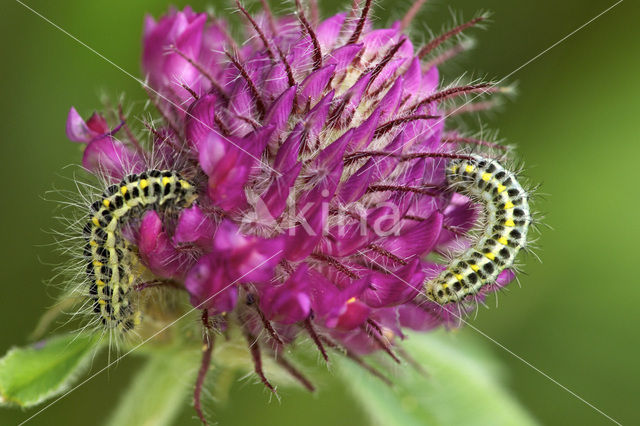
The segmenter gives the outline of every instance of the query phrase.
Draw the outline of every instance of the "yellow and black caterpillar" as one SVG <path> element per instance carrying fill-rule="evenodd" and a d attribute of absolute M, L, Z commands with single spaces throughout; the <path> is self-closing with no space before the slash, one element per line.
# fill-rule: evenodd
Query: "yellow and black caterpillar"
<path fill-rule="evenodd" d="M 425 292 L 428 298 L 442 305 L 452 302 L 462 301 L 466 296 L 477 294 L 483 286 L 494 283 L 502 270 L 512 266 L 517 254 L 526 243 L 528 229 L 531 222 L 531 215 L 527 194 L 512 172 L 507 170 L 495 160 L 474 155 L 469 157 L 451 160 L 446 169 L 447 180 L 455 191 L 468 196 L 473 200 L 484 204 L 486 213 L 486 227 L 475 244 L 458 257 L 454 258 L 436 279 L 424 282 Z"/>
<path fill-rule="evenodd" d="M 168 207 L 184 208 L 190 206 L 197 197 L 195 187 L 174 171 L 149 170 L 139 174 L 133 174 L 126 177 L 118 184 L 110 186 L 104 193 L 101 199 L 92 204 L 90 217 L 82 232 L 87 242 L 84 253 L 87 260 L 86 273 L 90 283 L 89 292 L 93 305 L 93 310 L 107 329 L 117 328 L 121 331 L 131 330 L 140 322 L 141 314 L 132 303 L 131 292 L 135 283 L 134 267 L 137 263 L 137 257 L 122 234 L 122 226 L 131 219 L 140 218 L 147 210 L 156 210 Z"/>

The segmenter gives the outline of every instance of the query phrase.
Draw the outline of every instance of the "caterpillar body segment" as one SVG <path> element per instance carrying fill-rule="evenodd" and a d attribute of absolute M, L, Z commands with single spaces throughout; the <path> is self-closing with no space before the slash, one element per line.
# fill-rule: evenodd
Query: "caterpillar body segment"
<path fill-rule="evenodd" d="M 132 290 L 136 280 L 135 268 L 138 263 L 138 258 L 122 234 L 122 229 L 130 220 L 141 218 L 146 211 L 170 208 L 185 208 L 190 206 L 197 196 L 195 187 L 174 171 L 150 170 L 139 174 L 133 174 L 126 177 L 118 184 L 110 186 L 104 193 L 101 198 L 92 204 L 91 213 L 83 231 L 86 242 L 84 253 L 87 260 L 86 271 L 89 281 L 89 295 L 92 301 L 93 311 L 98 315 L 103 326 L 109 329 L 118 328 L 121 332 L 133 329 L 141 321 L 141 315 L 135 306 Z"/>
<path fill-rule="evenodd" d="M 528 229 L 531 222 L 531 214 L 528 201 L 528 195 L 516 178 L 515 174 L 504 168 L 499 162 L 476 155 L 450 161 L 446 169 L 446 178 L 454 190 L 484 205 L 486 216 L 486 227 L 474 245 L 459 256 L 451 260 L 446 269 L 434 279 L 424 282 L 425 292 L 428 298 L 442 305 L 461 301 L 467 296 L 476 294 L 486 285 L 494 283 L 501 272 L 513 265 L 516 256 L 526 243 Z"/>

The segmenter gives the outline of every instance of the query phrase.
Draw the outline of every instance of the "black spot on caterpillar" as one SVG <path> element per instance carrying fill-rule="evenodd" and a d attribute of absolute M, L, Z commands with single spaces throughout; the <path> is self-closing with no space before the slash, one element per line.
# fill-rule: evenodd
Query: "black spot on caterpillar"
<path fill-rule="evenodd" d="M 147 211 L 169 207 L 180 208 L 189 207 L 197 197 L 195 187 L 174 171 L 149 170 L 140 174 L 127 175 L 118 185 L 111 185 L 103 194 L 102 198 L 91 205 L 91 211 L 88 222 L 83 229 L 86 245 L 84 251 L 87 260 L 86 273 L 90 283 L 89 291 L 94 311 L 99 317 L 102 324 L 109 329 L 116 328 L 124 332 L 131 330 L 140 323 L 141 315 L 134 305 L 131 294 L 135 280 L 134 267 L 138 262 L 136 255 L 130 248 L 128 241 L 122 236 L 122 226 L 133 218 L 139 218 Z"/>
<path fill-rule="evenodd" d="M 446 169 L 447 182 L 458 192 L 484 205 L 486 213 L 486 226 L 475 245 L 451 261 L 446 268 L 437 278 L 424 282 L 425 292 L 428 298 L 442 305 L 452 302 L 462 301 L 466 296 L 476 294 L 486 285 L 493 283 L 502 271 L 512 266 L 518 252 L 526 243 L 528 229 L 531 222 L 531 215 L 528 202 L 528 195 L 517 180 L 515 175 L 494 160 L 475 155 L 468 158 L 451 160 Z"/>

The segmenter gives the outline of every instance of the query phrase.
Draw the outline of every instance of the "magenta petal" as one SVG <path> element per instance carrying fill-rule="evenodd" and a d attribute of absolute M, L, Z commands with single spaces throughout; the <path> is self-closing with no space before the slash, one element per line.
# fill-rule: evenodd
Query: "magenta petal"
<path fill-rule="evenodd" d="M 238 79 L 233 86 L 230 96 L 230 102 L 228 108 L 236 117 L 252 117 L 254 114 L 253 110 L 254 108 L 254 99 L 245 80 L 243 79 Z M 247 130 L 251 128 L 247 122 L 246 124 Z M 235 133 L 241 134 L 246 132 L 241 133 L 237 132 Z"/>
<path fill-rule="evenodd" d="M 292 324 L 303 320 L 308 317 L 311 309 L 311 300 L 307 292 L 307 276 L 308 266 L 303 263 L 296 270 L 283 284 L 275 286 L 269 286 L 261 293 L 260 300 L 260 307 L 268 319 L 274 321 L 285 324 Z"/>
<path fill-rule="evenodd" d="M 388 121 L 395 116 L 399 104 L 402 99 L 403 91 L 403 81 L 400 77 L 391 88 L 380 102 L 379 107 L 382 113 L 380 119 L 381 123 Z M 382 79 L 378 79 L 375 81 L 385 81 Z"/>
<path fill-rule="evenodd" d="M 397 30 L 391 29 L 378 29 L 369 32 L 362 38 L 362 42 L 368 52 L 378 52 L 386 46 L 396 41 L 399 34 L 401 34 Z"/>
<path fill-rule="evenodd" d="M 253 156 L 245 150 L 243 151 L 214 133 L 210 133 L 207 138 L 200 142 L 199 159 L 201 167 L 209 177 L 208 184 L 208 195 L 215 204 L 221 208 L 229 211 L 243 207 L 246 203 L 246 197 L 244 186 L 250 173 L 254 160 Z"/>
<path fill-rule="evenodd" d="M 309 286 L 309 291 L 311 296 L 312 308 L 318 319 L 323 320 L 327 327 L 343 330 L 349 330 L 359 326 L 367 319 L 371 310 L 367 305 L 358 300 L 358 297 L 369 283 L 364 278 L 353 283 L 343 290 L 339 290 L 334 283 L 328 280 L 325 276 L 314 270 L 310 270 L 308 278 Z"/>
<path fill-rule="evenodd" d="M 185 286 L 191 297 L 191 302 L 193 306 L 199 309 L 207 308 L 213 311 L 214 314 L 228 312 L 234 309 L 236 303 L 238 294 L 237 283 L 227 277 L 225 271 L 224 265 L 220 262 L 212 255 L 207 255 L 202 257 L 195 266 L 192 267 L 187 276 L 185 282 Z"/>
<path fill-rule="evenodd" d="M 237 226 L 229 221 L 225 220 L 219 226 L 214 241 L 212 254 L 217 254 L 218 258 L 224 261 L 230 278 L 242 282 L 258 281 L 267 282 L 272 278 L 275 267 L 282 257 L 283 247 L 283 242 L 281 238 L 265 239 L 253 236 L 246 236 L 242 234 Z"/>
<path fill-rule="evenodd" d="M 308 137 L 311 141 L 318 137 L 321 132 L 324 128 L 331 106 L 335 94 L 335 90 L 332 90 L 324 96 L 310 111 L 305 118 L 305 129 L 308 133 Z"/>
<path fill-rule="evenodd" d="M 417 331 L 426 331 L 431 330 L 443 324 L 444 321 L 440 313 L 441 307 L 433 302 L 424 302 L 419 306 L 408 304 L 402 305 L 397 308 L 400 325 Z"/>
<path fill-rule="evenodd" d="M 137 243 L 140 257 L 142 261 L 155 275 L 166 278 L 180 277 L 184 264 L 184 260 L 177 250 L 173 246 L 170 239 L 164 231 L 161 219 L 155 211 L 151 210 L 146 213 L 143 218 L 140 227 Z"/>
<path fill-rule="evenodd" d="M 331 331 L 330 335 L 344 347 L 348 349 L 355 354 L 362 355 L 367 355 L 379 350 L 380 350 L 380 345 L 374 340 L 368 332 L 361 327 L 356 329 L 347 331 L 333 330 Z"/>
<path fill-rule="evenodd" d="M 85 149 L 82 161 L 83 167 L 94 174 L 103 174 L 116 180 L 121 179 L 128 174 L 141 172 L 144 167 L 144 161 L 139 155 L 128 148 L 121 142 L 108 137 L 104 137 L 90 142 Z"/>
<path fill-rule="evenodd" d="M 363 44 L 349 44 L 336 49 L 332 53 L 332 55 L 327 58 L 325 62 L 326 65 L 333 64 L 337 65 L 335 71 L 338 72 L 343 71 L 346 67 L 352 63 L 358 54 L 363 48 Z"/>
<path fill-rule="evenodd" d="M 272 66 L 266 79 L 264 85 L 263 90 L 265 95 L 273 97 L 277 96 L 282 93 L 290 87 L 289 82 L 288 76 L 284 64 L 280 63 L 277 63 Z"/>
<path fill-rule="evenodd" d="M 498 276 L 495 282 L 486 286 L 482 288 L 481 293 L 484 294 L 494 292 L 499 290 L 507 285 L 514 280 L 516 276 L 514 271 L 510 269 L 504 269 Z"/>
<path fill-rule="evenodd" d="M 302 163 L 298 163 L 291 168 L 275 178 L 274 182 L 270 186 L 266 193 L 261 197 L 265 206 L 268 209 L 270 218 L 277 218 L 284 212 L 289 195 L 294 183 L 298 176 L 302 167 Z"/>
<path fill-rule="evenodd" d="M 284 129 L 288 123 L 292 111 L 295 95 L 297 88 L 294 86 L 286 90 L 273 104 L 264 121 L 266 126 L 273 126 L 275 132 L 278 133 Z"/>
<path fill-rule="evenodd" d="M 346 152 L 352 152 L 360 150 L 368 146 L 371 142 L 375 131 L 379 124 L 379 120 L 381 115 L 381 108 L 376 108 L 366 120 L 359 126 L 355 129 L 353 137 Z"/>
<path fill-rule="evenodd" d="M 283 144 L 280 147 L 274 162 L 274 167 L 278 172 L 283 172 L 292 168 L 298 161 L 298 157 L 302 135 L 303 128 L 302 124 L 297 124 Z"/>
<path fill-rule="evenodd" d="M 316 98 L 324 91 L 334 74 L 336 65 L 328 65 L 310 74 L 301 84 L 301 89 L 298 98 L 298 105 L 304 105 L 308 103 L 314 106 Z"/>
<path fill-rule="evenodd" d="M 369 306 L 375 308 L 389 307 L 403 304 L 415 298 L 422 289 L 425 276 L 420 261 L 416 258 L 407 265 L 392 274 L 385 274 L 377 272 L 372 273 L 368 278 L 370 283 L 368 288 L 363 292 L 361 298 Z"/>
<path fill-rule="evenodd" d="M 195 17 L 178 37 L 176 42 L 177 48 L 191 58 L 197 58 L 200 51 L 202 40 L 202 34 L 207 18 L 206 14 L 199 14 Z"/>
<path fill-rule="evenodd" d="M 251 282 L 264 285 L 268 284 L 273 276 L 275 267 L 280 260 L 282 251 L 282 243 L 280 239 L 265 239 L 243 235 L 235 224 L 224 220 L 219 226 L 214 239 L 211 253 L 200 258 L 198 262 L 190 271 L 184 284 L 192 297 L 192 303 L 195 307 L 201 304 L 222 313 L 231 310 L 235 304 L 237 296 L 237 284 Z"/>
<path fill-rule="evenodd" d="M 199 143 L 200 147 L 198 151 L 200 166 L 208 175 L 216 173 L 218 165 L 223 159 L 229 149 L 229 143 L 213 132 L 209 132 L 206 137 L 201 139 Z"/>
<path fill-rule="evenodd" d="M 143 39 L 145 39 L 149 37 L 151 33 L 155 30 L 157 24 L 155 20 L 152 15 L 148 14 L 146 14 L 144 18 L 143 25 Z"/>
<path fill-rule="evenodd" d="M 358 221 L 349 223 L 344 225 L 332 226 L 326 234 L 332 237 L 323 239 L 321 252 L 333 256 L 343 257 L 353 254 L 358 250 L 363 250 L 371 240 L 376 237 L 364 224 Z"/>
<path fill-rule="evenodd" d="M 449 204 L 444 211 L 444 223 L 447 229 L 443 229 L 438 242 L 439 245 L 444 245 L 448 243 L 454 243 L 460 239 L 460 235 L 469 231 L 476 223 L 479 213 L 478 207 L 468 198 L 459 194 L 454 194 Z"/>
<path fill-rule="evenodd" d="M 207 193 L 213 202 L 222 209 L 229 212 L 239 210 L 245 207 L 247 203 L 246 195 L 244 191 L 244 184 L 248 175 L 249 171 L 246 167 L 242 168 L 239 167 L 234 170 L 233 178 L 228 181 L 219 180 L 214 177 L 209 177 L 208 189 Z"/>
<path fill-rule="evenodd" d="M 358 300 L 347 302 L 339 315 L 332 316 L 326 320 L 326 326 L 332 328 L 345 331 L 354 329 L 364 323 L 369 316 L 371 311 L 369 307 Z"/>
<path fill-rule="evenodd" d="M 197 151 L 199 147 L 200 142 L 206 139 L 211 132 L 219 133 L 215 121 L 215 108 L 216 96 L 211 94 L 202 97 L 191 105 L 185 120 L 185 135 L 187 140 Z"/>
<path fill-rule="evenodd" d="M 501 287 L 505 286 L 515 279 L 515 273 L 510 269 L 506 269 L 501 272 L 498 277 L 496 281 L 496 284 Z"/>
<path fill-rule="evenodd" d="M 339 195 L 340 200 L 344 203 L 349 203 L 360 199 L 366 192 L 370 184 L 371 186 L 374 167 L 361 167 L 361 168 L 348 178 L 348 180 L 340 184 Z"/>
<path fill-rule="evenodd" d="M 96 112 L 94 112 L 91 116 L 86 122 L 86 123 L 90 130 L 94 132 L 98 135 L 103 135 L 109 132 L 109 128 L 105 118 Z"/>
<path fill-rule="evenodd" d="M 442 229 L 443 215 L 436 211 L 426 220 L 404 231 L 398 236 L 388 237 L 379 244 L 393 254 L 401 258 L 408 259 L 414 256 L 419 256 L 432 250 L 437 242 Z"/>
<path fill-rule="evenodd" d="M 377 208 L 369 209 L 367 216 L 367 224 L 373 231 L 377 235 L 388 235 L 393 232 L 396 228 L 398 213 L 398 208 L 394 205 L 388 205 L 388 203 Z"/>
<path fill-rule="evenodd" d="M 68 116 L 66 124 L 66 132 L 67 136 L 71 141 L 78 142 L 87 143 L 101 134 L 92 130 L 91 130 L 83 118 L 78 113 L 74 107 L 71 107 Z"/>
<path fill-rule="evenodd" d="M 448 207 L 444 210 L 445 220 L 447 226 L 456 228 L 459 232 L 466 232 L 470 230 L 476 222 L 479 213 L 473 202 L 468 198 L 457 193 L 453 195 Z"/>
<path fill-rule="evenodd" d="M 317 39 L 324 51 L 330 50 L 333 47 L 337 40 L 345 19 L 347 13 L 340 13 L 329 18 L 321 22 L 315 30 Z"/>
<path fill-rule="evenodd" d="M 284 257 L 291 261 L 298 261 L 303 259 L 311 253 L 321 239 L 324 226 L 326 222 L 327 213 L 323 206 L 323 202 L 321 199 L 319 202 L 306 204 L 304 214 L 300 214 L 300 224 L 292 228 L 287 231 Z"/>
<path fill-rule="evenodd" d="M 343 135 L 328 146 L 317 156 L 315 163 L 315 167 L 320 168 L 324 167 L 327 171 L 342 166 L 342 159 L 346 148 L 349 144 L 354 133 L 353 129 L 348 129 Z"/>
<path fill-rule="evenodd" d="M 404 88 L 407 94 L 412 95 L 410 96 L 415 97 L 421 89 L 422 75 L 421 64 L 420 59 L 416 57 L 412 59 L 411 63 L 403 75 L 404 83 Z"/>
<path fill-rule="evenodd" d="M 192 207 L 183 210 L 180 215 L 178 221 L 174 235 L 173 240 L 176 245 L 193 244 L 203 249 L 207 250 L 211 249 L 216 230 L 216 224 L 212 219 L 204 214 L 198 206 L 194 204 Z"/>
<path fill-rule="evenodd" d="M 398 70 L 403 66 L 406 61 L 407 60 L 403 58 L 390 61 L 382 70 L 375 80 L 370 86 L 370 91 L 376 91 L 382 88 L 389 80 L 394 78 Z M 398 77 L 396 82 L 401 82 L 403 77 Z"/>
<path fill-rule="evenodd" d="M 423 76 L 422 78 L 421 91 L 426 94 L 434 93 L 437 89 L 439 84 L 439 73 L 437 67 L 431 67 Z"/>
<path fill-rule="evenodd" d="M 185 55 L 193 60 L 198 60 L 202 43 L 202 34 L 206 19 L 206 14 L 195 15 L 186 7 L 182 12 L 174 11 L 156 23 L 152 19 L 148 18 L 145 23 L 143 47 L 143 68 L 152 87 L 175 98 L 176 89 L 182 90 L 179 85 L 183 83 L 194 90 L 198 90 L 197 83 L 201 76 L 199 72 L 187 61 L 176 53 L 169 51 L 174 46 Z M 183 97 L 177 100 L 187 99 L 190 95 L 186 92 L 182 92 Z"/>
<path fill-rule="evenodd" d="M 356 83 L 340 98 L 340 102 L 344 101 L 346 102 L 342 112 L 344 118 L 352 117 L 355 111 L 360 104 L 366 91 L 368 90 L 372 75 L 371 73 L 366 73 L 360 77 Z"/>
<path fill-rule="evenodd" d="M 352 128 L 342 136 L 321 152 L 316 158 L 312 165 L 309 169 L 314 177 L 309 181 L 313 183 L 313 189 L 304 194 L 300 195 L 297 205 L 301 209 L 310 209 L 318 203 L 327 203 L 333 196 L 339 183 L 343 169 L 343 153 L 350 140 L 353 132 Z"/>

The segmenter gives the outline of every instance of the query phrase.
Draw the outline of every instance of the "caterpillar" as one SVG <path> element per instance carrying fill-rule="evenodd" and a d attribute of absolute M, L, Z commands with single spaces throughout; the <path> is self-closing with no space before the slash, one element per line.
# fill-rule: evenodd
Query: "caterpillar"
<path fill-rule="evenodd" d="M 94 312 L 105 327 L 109 329 L 116 328 L 124 333 L 133 329 L 141 322 L 141 314 L 134 305 L 131 294 L 135 281 L 134 270 L 138 262 L 136 255 L 123 235 L 122 229 L 130 220 L 139 218 L 148 210 L 189 207 L 197 197 L 195 187 L 176 172 L 168 170 L 149 170 L 142 173 L 128 175 L 119 184 L 110 186 L 103 194 L 101 198 L 92 204 L 89 219 L 84 227 L 83 232 L 86 243 L 84 254 L 87 260 L 86 271 L 89 281 L 89 292 Z"/>
<path fill-rule="evenodd" d="M 461 301 L 467 296 L 477 294 L 481 288 L 494 282 L 503 270 L 512 266 L 516 256 L 526 243 L 528 229 L 531 222 L 531 215 L 527 194 L 512 172 L 507 170 L 495 160 L 489 159 L 476 155 L 472 155 L 465 158 L 453 159 L 446 167 L 446 179 L 456 191 L 484 204 L 486 213 L 486 226 L 476 244 L 451 261 L 446 268 L 434 280 L 425 280 L 424 287 L 427 298 L 441 305 Z"/>

